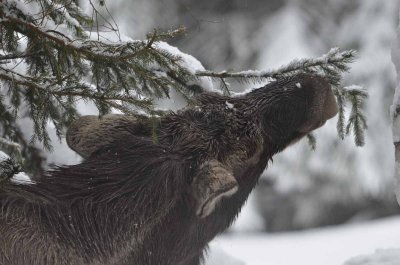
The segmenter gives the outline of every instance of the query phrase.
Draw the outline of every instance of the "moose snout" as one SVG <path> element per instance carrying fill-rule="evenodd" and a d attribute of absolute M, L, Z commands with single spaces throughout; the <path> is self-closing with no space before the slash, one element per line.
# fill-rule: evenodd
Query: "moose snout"
<path fill-rule="evenodd" d="M 323 115 L 322 116 L 327 120 L 334 117 L 338 112 L 338 106 L 334 95 L 332 90 L 329 85 L 329 87 L 326 89 L 328 90 L 327 93 L 325 100 Z"/>
<path fill-rule="evenodd" d="M 338 112 L 338 106 L 333 92 L 331 86 L 328 82 L 324 77 L 316 76 L 304 76 L 304 82 L 306 86 L 313 91 L 312 95 L 313 94 L 306 117 L 306 121 L 301 127 L 299 131 L 305 133 L 307 133 L 322 126 L 328 120 L 334 117 Z"/>

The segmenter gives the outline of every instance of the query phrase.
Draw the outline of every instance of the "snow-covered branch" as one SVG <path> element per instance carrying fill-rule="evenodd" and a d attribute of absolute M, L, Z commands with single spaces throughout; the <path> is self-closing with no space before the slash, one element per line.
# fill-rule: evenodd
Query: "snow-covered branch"
<path fill-rule="evenodd" d="M 332 48 L 328 53 L 320 57 L 312 59 L 309 58 L 305 59 L 297 59 L 275 70 L 249 70 L 236 72 L 222 71 L 218 72 L 210 71 L 200 71 L 195 74 L 200 77 L 205 76 L 215 78 L 220 78 L 224 79 L 227 78 L 250 79 L 260 80 L 261 79 L 274 79 L 301 72 L 315 72 L 319 73 L 321 72 L 329 77 L 333 76 L 337 78 L 337 73 L 348 71 L 348 63 L 352 62 L 356 54 L 355 50 L 340 51 L 340 48 Z M 334 80 L 335 85 L 338 80 Z"/>
<path fill-rule="evenodd" d="M 6 147 L 12 149 L 16 149 L 14 150 L 20 151 L 21 147 L 21 145 L 17 143 L 13 142 L 2 137 L 0 137 L 0 146 Z"/>

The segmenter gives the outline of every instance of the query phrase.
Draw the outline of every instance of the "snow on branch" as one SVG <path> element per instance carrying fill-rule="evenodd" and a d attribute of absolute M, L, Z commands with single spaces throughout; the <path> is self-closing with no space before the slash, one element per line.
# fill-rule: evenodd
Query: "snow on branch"
<path fill-rule="evenodd" d="M 331 83 L 336 86 L 339 84 L 341 77 L 341 73 L 349 70 L 348 64 L 354 60 L 356 53 L 354 50 L 340 51 L 340 48 L 332 48 L 328 53 L 318 58 L 312 59 L 298 59 L 294 60 L 287 65 L 281 67 L 275 70 L 250 70 L 235 72 L 223 71 L 219 72 L 209 71 L 200 71 L 195 74 L 200 77 L 205 76 L 215 78 L 234 78 L 244 80 L 242 81 L 251 80 L 257 82 L 265 80 L 272 80 L 290 75 L 307 72 L 308 73 L 317 73 L 328 77 Z"/>
<path fill-rule="evenodd" d="M 23 184 L 34 184 L 33 180 L 32 182 L 30 178 L 30 177 L 23 172 L 21 172 L 21 167 L 15 160 L 11 158 L 6 154 L 4 152 L 0 151 L 0 187 L 2 184 L 2 182 L 9 181 L 9 180 L 16 183 Z"/>
<path fill-rule="evenodd" d="M 19 173 L 20 171 L 20 167 L 17 165 L 15 163 L 12 159 L 8 158 L 7 159 L 0 161 L 0 184 L 1 186 L 2 182 L 10 179 L 15 175 Z"/>
<path fill-rule="evenodd" d="M 4 148 L 5 149 L 10 149 L 14 150 L 18 152 L 20 152 L 21 148 L 21 145 L 17 143 L 13 142 L 2 137 L 0 137 L 0 147 Z"/>

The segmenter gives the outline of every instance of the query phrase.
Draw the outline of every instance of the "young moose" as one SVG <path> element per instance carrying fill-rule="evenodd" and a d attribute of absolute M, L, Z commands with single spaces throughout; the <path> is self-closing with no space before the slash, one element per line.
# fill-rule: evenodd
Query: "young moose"
<path fill-rule="evenodd" d="M 201 263 L 204 250 L 210 240 L 223 231 L 233 222 L 267 164 L 275 154 L 320 126 L 337 112 L 336 102 L 329 85 L 323 77 L 303 74 L 276 81 L 242 96 L 232 98 L 203 92 L 197 99 L 196 106 L 163 117 L 157 129 L 158 143 L 151 141 L 152 122 L 146 119 L 134 119 L 122 116 L 110 116 L 97 123 L 92 117 L 82 117 L 70 130 L 67 137 L 70 146 L 87 159 L 79 165 L 58 168 L 47 173 L 33 185 L 20 185 L 8 182 L 0 187 L 0 264 L 21 265 L 80 265 L 84 264 L 97 265 L 197 265 Z"/>

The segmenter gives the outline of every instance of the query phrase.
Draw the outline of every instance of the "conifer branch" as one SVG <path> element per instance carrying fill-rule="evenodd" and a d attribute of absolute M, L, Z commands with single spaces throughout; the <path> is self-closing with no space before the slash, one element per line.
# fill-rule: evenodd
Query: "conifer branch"
<path fill-rule="evenodd" d="M 0 187 L 2 183 L 2 182 L 6 181 L 12 178 L 13 176 L 21 171 L 21 167 L 12 159 L 11 158 L 7 158 L 7 159 L 0 161 Z"/>
<path fill-rule="evenodd" d="M 183 27 L 178 28 L 178 29 L 166 32 L 159 32 L 155 30 L 153 34 L 149 36 L 147 41 L 133 41 L 121 44 L 122 43 L 114 44 L 108 43 L 106 44 L 100 41 L 80 39 L 71 40 L 62 33 L 55 30 L 46 30 L 22 19 L 10 15 L 6 15 L 0 11 L 0 18 L 2 18 L 2 22 L 6 27 L 9 22 L 13 26 L 15 31 L 27 36 L 34 36 L 34 34 L 51 41 L 59 47 L 71 50 L 82 55 L 85 58 L 89 60 L 100 60 L 125 61 L 133 58 L 143 51 L 151 48 L 154 42 L 172 38 L 183 33 L 186 29 Z M 24 55 L 23 57 L 27 57 L 30 55 Z M 106 48 L 108 52 L 104 52 Z M 61 35 L 64 38 L 60 38 Z M 15 57 L 18 58 L 23 58 L 21 57 Z"/>
<path fill-rule="evenodd" d="M 129 43 L 124 46 L 119 44 L 107 44 L 107 47 L 110 48 L 109 46 L 115 46 L 109 51 L 114 51 L 114 54 L 110 54 L 94 51 L 99 49 L 99 47 L 105 47 L 104 43 L 97 41 L 87 40 L 89 41 L 69 40 L 65 40 L 59 37 L 64 35 L 60 32 L 53 30 L 45 30 L 41 28 L 23 20 L 19 18 L 14 17 L 5 15 L 2 21 L 6 26 L 8 22 L 9 23 L 16 26 L 15 31 L 24 35 L 30 36 L 34 36 L 36 34 L 41 37 L 51 41 L 55 44 L 60 48 L 63 48 L 79 53 L 87 59 L 95 60 L 93 59 L 104 60 L 118 60 L 122 61 L 133 57 L 139 52 L 136 51 L 134 53 L 127 55 L 118 54 L 118 51 L 124 51 L 135 46 L 142 46 L 145 47 L 146 42 L 139 41 L 134 43 Z M 138 48 L 135 47 L 135 51 Z"/>
<path fill-rule="evenodd" d="M 338 106 L 338 115 L 337 130 L 339 137 L 343 140 L 346 134 L 345 133 L 345 112 L 346 100 L 343 94 L 342 90 L 335 88 L 337 89 L 333 89 L 333 92 L 336 97 L 337 102 Z"/>
<path fill-rule="evenodd" d="M 0 55 L 0 61 L 6 60 L 21 59 L 26 58 L 32 56 L 32 54 L 22 53 L 12 53 L 14 54 L 10 54 Z"/>
<path fill-rule="evenodd" d="M 311 133 L 307 134 L 307 136 L 308 142 L 311 148 L 312 151 L 313 149 L 313 152 L 316 148 L 317 142 L 315 137 L 313 133 Z"/>
<path fill-rule="evenodd" d="M 225 95 L 229 95 L 231 94 L 230 92 L 229 85 L 224 78 L 220 78 L 221 88 L 221 89 Z"/>
<path fill-rule="evenodd" d="M 328 77 L 333 85 L 338 85 L 338 80 L 339 82 L 341 73 L 349 70 L 348 64 L 352 62 L 357 53 L 353 50 L 349 50 L 341 52 L 339 48 L 332 48 L 328 53 L 323 56 L 313 59 L 306 59 L 294 60 L 287 65 L 271 71 L 266 70 L 262 71 L 258 70 L 249 70 L 237 72 L 221 71 L 222 72 L 206 71 L 200 71 L 196 72 L 196 76 L 201 77 L 207 77 L 223 79 L 230 78 L 252 80 L 256 82 L 261 81 L 264 79 L 271 80 L 287 76 L 305 72 L 319 73 Z"/>
<path fill-rule="evenodd" d="M 0 79 L 6 80 L 18 85 L 33 89 L 37 89 L 50 94 L 54 96 L 63 97 L 74 97 L 89 100 L 114 101 L 118 101 L 130 103 L 134 105 L 139 106 L 150 112 L 151 111 L 152 101 L 149 99 L 139 99 L 133 96 L 126 95 L 122 94 L 104 93 L 100 93 L 93 90 L 93 86 L 87 83 L 78 83 L 73 86 L 62 86 L 58 87 L 58 81 L 50 78 L 43 78 L 43 80 L 36 80 L 33 82 L 31 77 L 22 75 L 11 70 L 0 67 Z M 113 106 L 118 106 L 118 104 L 113 104 Z"/>
<path fill-rule="evenodd" d="M 351 111 L 346 127 L 346 135 L 349 135 L 351 130 L 353 131 L 354 135 L 355 142 L 357 146 L 363 146 L 365 142 L 364 132 L 367 128 L 367 124 L 365 115 L 362 110 L 363 102 L 369 95 L 361 87 L 357 86 L 351 86 L 343 88 L 344 94 L 345 96 L 352 105 Z"/>
<path fill-rule="evenodd" d="M 16 151 L 19 152 L 21 151 L 21 145 L 17 143 L 6 139 L 2 137 L 0 137 L 0 146 L 6 149 L 11 149 Z"/>

